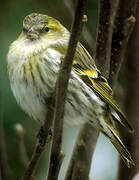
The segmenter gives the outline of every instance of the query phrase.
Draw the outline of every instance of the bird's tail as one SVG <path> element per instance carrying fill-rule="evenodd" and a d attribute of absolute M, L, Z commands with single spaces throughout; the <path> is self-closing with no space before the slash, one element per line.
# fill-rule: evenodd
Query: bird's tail
<path fill-rule="evenodd" d="M 107 128 L 109 132 L 108 135 L 109 133 L 109 137 L 112 143 L 120 154 L 121 156 L 121 157 L 127 166 L 130 168 L 130 165 L 135 165 L 133 160 L 132 159 L 130 154 L 126 147 L 124 145 L 117 133 L 114 127 L 113 128 L 112 118 L 113 118 L 110 112 L 109 113 L 108 111 L 107 116 L 105 120 Z M 104 134 L 106 134 L 105 132 Z"/>

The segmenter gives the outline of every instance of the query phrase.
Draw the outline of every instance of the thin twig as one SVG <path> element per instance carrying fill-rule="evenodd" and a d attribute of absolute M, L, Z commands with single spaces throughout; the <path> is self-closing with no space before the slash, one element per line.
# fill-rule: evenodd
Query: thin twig
<path fill-rule="evenodd" d="M 81 34 L 82 29 L 83 25 L 83 17 L 85 10 L 87 2 L 87 0 L 78 0 L 77 6 L 76 8 L 75 17 L 72 28 L 71 37 L 69 43 L 69 44 L 65 58 L 61 66 L 58 77 L 56 85 L 56 101 L 55 105 L 54 124 L 54 130 L 52 147 L 50 160 L 50 164 L 48 176 L 48 180 L 57 180 L 60 168 L 60 165 L 63 157 L 61 153 L 62 138 L 63 122 L 64 114 L 64 110 L 66 95 L 68 83 L 72 66 L 72 64 L 74 56 L 76 49 L 77 43 Z"/>
<path fill-rule="evenodd" d="M 78 138 L 75 145 L 74 150 L 72 154 L 72 158 L 71 158 L 68 170 L 66 176 L 65 180 L 89 180 L 89 173 L 91 164 L 92 156 L 93 153 L 95 148 L 98 136 L 98 132 L 92 127 L 92 125 L 85 123 L 81 129 L 79 133 Z"/>
<path fill-rule="evenodd" d="M 111 56 L 110 69 L 109 82 L 112 88 L 114 85 L 118 77 L 118 74 L 123 60 L 129 38 L 134 26 L 135 22 L 135 11 L 137 3 L 137 0 L 132 0 L 127 2 L 126 0 L 120 0 L 116 18 L 115 23 L 114 34 L 113 32 L 112 43 Z"/>
<path fill-rule="evenodd" d="M 108 0 L 100 0 L 99 7 L 100 5 L 99 12 L 99 19 L 97 35 L 96 52 L 96 61 L 97 65 L 101 72 L 103 76 L 105 76 L 107 79 L 109 75 L 110 66 L 111 50 L 111 48 L 112 37 L 114 22 L 115 16 L 119 0 L 112 0 L 114 1 Z"/>
<path fill-rule="evenodd" d="M 9 171 L 7 156 L 6 151 L 4 137 L 3 126 L 2 121 L 2 117 L 1 102 L 1 96 L 0 99 L 0 171 L 1 179 L 4 180 L 9 180 L 11 179 Z"/>
<path fill-rule="evenodd" d="M 23 180 L 30 180 L 32 178 L 34 170 L 35 170 L 35 168 L 39 161 L 41 155 L 45 148 L 46 143 L 49 135 L 50 135 L 50 130 L 52 123 L 54 107 L 53 106 L 53 100 L 51 96 L 48 102 L 47 100 L 47 110 L 46 119 L 44 124 L 40 129 L 39 133 L 38 134 L 38 139 L 35 150 L 34 151 L 32 157 L 23 177 Z"/>
<path fill-rule="evenodd" d="M 82 36 L 85 44 L 88 48 L 91 53 L 91 55 L 94 55 L 95 47 L 95 40 L 92 36 L 92 35 L 88 29 L 87 26 L 84 26 L 82 33 Z M 72 19 L 74 16 L 74 8 L 75 10 L 73 1 L 65 0 L 63 0 L 63 2 L 68 11 L 68 13 L 71 17 Z"/>

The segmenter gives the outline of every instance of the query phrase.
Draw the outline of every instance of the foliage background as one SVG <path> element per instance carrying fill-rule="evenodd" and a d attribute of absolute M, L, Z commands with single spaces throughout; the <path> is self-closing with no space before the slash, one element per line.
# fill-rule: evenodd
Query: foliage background
<path fill-rule="evenodd" d="M 6 61 L 6 57 L 10 43 L 17 38 L 21 31 L 22 27 L 22 22 L 25 16 L 33 12 L 39 12 L 47 14 L 56 18 L 62 22 L 68 29 L 70 29 L 72 17 L 72 12 L 70 12 L 68 8 L 65 8 L 64 3 L 66 3 L 70 0 L 19 0 L 21 1 L 16 0 L 12 1 L 9 0 L 1 2 L 2 6 L 0 6 L 0 25 L 1 23 L 0 32 L 1 36 L 0 57 L 0 88 L 2 96 L 1 104 L 2 104 L 3 119 L 5 135 L 6 147 L 7 147 L 8 159 L 10 166 L 11 171 L 13 174 L 15 180 L 22 176 L 24 169 L 20 159 L 19 144 L 17 136 L 14 127 L 16 123 L 20 123 L 24 126 L 25 130 L 25 135 L 24 140 L 28 156 L 30 157 L 32 153 L 33 149 L 35 145 L 36 136 L 39 125 L 27 116 L 18 106 L 11 92 L 7 72 Z M 93 159 L 93 164 L 91 170 L 90 177 L 96 180 L 115 180 L 117 172 L 118 166 L 118 156 L 116 151 L 111 144 L 106 138 L 100 135 L 95 152 Z M 63 149 L 66 155 L 61 171 L 60 175 L 59 180 L 63 180 L 65 170 L 69 160 L 79 127 L 75 127 L 73 128 L 68 128 L 64 129 L 64 138 Z M 87 13 L 88 19 L 87 27 L 89 31 L 95 40 L 96 35 L 96 31 L 98 14 L 98 5 L 97 0 L 89 0 L 88 3 Z M 37 169 L 37 180 L 44 180 L 47 172 L 47 166 L 49 150 L 49 144 L 45 152 L 42 157 L 40 164 Z M 122 73 L 120 73 L 120 82 L 124 87 L 125 81 Z M 91 48 L 89 49 L 92 53 Z M 72 2 L 75 4 L 75 1 Z M 82 43 L 85 44 L 85 42 Z"/>

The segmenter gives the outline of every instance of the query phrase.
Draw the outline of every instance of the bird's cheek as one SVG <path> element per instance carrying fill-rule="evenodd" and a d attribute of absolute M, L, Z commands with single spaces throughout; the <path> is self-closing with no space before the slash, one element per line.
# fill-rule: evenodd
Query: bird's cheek
<path fill-rule="evenodd" d="M 40 38 L 38 37 L 40 37 L 38 32 L 28 32 L 27 34 L 27 38 L 31 40 L 35 40 Z"/>

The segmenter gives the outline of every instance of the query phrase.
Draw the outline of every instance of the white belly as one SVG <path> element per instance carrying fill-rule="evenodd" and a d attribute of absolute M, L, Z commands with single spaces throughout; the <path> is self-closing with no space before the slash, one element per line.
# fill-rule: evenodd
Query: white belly
<path fill-rule="evenodd" d="M 45 118 L 47 110 L 47 104 L 45 103 L 50 96 L 54 89 L 60 62 L 60 54 L 53 50 L 50 50 L 49 55 L 41 54 L 43 60 L 40 67 L 41 75 L 40 79 L 39 71 L 35 68 L 28 70 L 30 67 L 29 63 L 32 63 L 32 60 L 24 59 L 19 61 L 15 56 L 13 59 L 17 65 L 12 67 L 13 63 L 11 57 L 10 55 L 10 62 L 12 62 L 12 66 L 9 62 L 9 68 L 12 69 L 9 74 L 11 83 L 11 87 L 14 95 L 18 103 L 24 111 L 28 113 L 34 119 L 43 122 Z M 103 114 L 103 107 L 102 109 L 103 104 L 90 88 L 88 88 L 80 78 L 77 76 L 73 70 L 69 83 L 67 98 L 65 110 L 65 125 L 68 126 L 77 125 L 82 123 L 88 120 L 96 118 L 98 114 Z M 37 64 L 38 59 L 33 59 L 33 64 L 34 62 Z M 26 69 L 25 71 L 25 67 L 27 67 Z M 29 72 L 32 71 L 32 73 Z"/>

